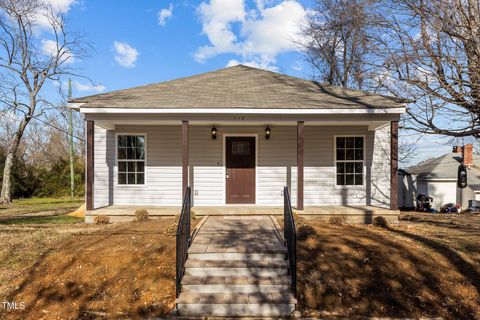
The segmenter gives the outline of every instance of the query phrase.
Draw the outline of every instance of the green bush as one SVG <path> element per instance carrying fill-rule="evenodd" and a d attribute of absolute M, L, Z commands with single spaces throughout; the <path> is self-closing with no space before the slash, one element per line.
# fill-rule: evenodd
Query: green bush
<path fill-rule="evenodd" d="M 70 168 L 69 161 L 61 158 L 59 158 L 52 163 L 49 163 L 40 168 L 27 163 L 24 158 L 16 156 L 12 170 L 12 187 L 11 194 L 13 199 L 36 197 L 57 197 L 70 195 Z M 76 158 L 75 165 L 75 174 L 74 178 L 75 184 L 75 194 L 78 196 L 84 196 L 84 163 Z M 3 178 L 3 172 L 6 155 L 4 150 L 0 148 L 0 189 Z"/>
<path fill-rule="evenodd" d="M 33 196 L 41 197 L 56 196 L 64 196 L 70 194 L 70 169 L 69 162 L 63 159 L 59 159 L 48 169 L 46 168 L 39 170 L 38 174 L 39 186 Z M 76 195 L 83 195 L 84 191 L 83 187 L 84 183 L 84 168 L 83 164 L 77 161 L 75 165 L 75 174 L 74 178 L 75 182 L 75 191 Z"/>
<path fill-rule="evenodd" d="M 34 168 L 27 165 L 23 158 L 19 157 L 15 157 L 13 166 L 12 171 L 11 181 L 12 185 L 11 193 L 13 198 L 22 198 L 31 197 L 34 193 L 38 186 L 38 180 L 35 175 Z M 3 178 L 3 173 L 6 156 L 5 152 L 0 148 L 0 189 L 2 184 Z"/>

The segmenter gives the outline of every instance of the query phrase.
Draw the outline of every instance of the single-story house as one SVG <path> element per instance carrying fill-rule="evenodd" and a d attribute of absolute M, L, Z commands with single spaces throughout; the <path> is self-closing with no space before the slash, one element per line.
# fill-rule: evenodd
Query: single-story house
<path fill-rule="evenodd" d="M 468 200 L 480 200 L 480 156 L 473 153 L 473 148 L 472 144 L 468 144 L 462 147 L 458 146 L 454 146 L 452 152 L 443 155 L 439 157 L 430 159 L 420 163 L 404 171 L 400 171 L 399 178 L 399 207 L 409 208 L 418 194 L 422 194 L 427 195 L 433 198 L 432 208 L 438 210 L 445 204 L 452 203 L 460 205 L 462 209 L 468 209 Z M 462 163 L 467 167 L 467 187 L 462 189 L 458 188 L 457 183 L 458 167 Z"/>
<path fill-rule="evenodd" d="M 95 215 L 104 214 L 114 215 L 113 210 L 129 216 L 136 207 L 146 207 L 161 215 L 165 208 L 179 208 L 187 186 L 191 186 L 194 209 L 208 208 L 224 212 L 233 207 L 248 207 L 250 211 L 283 207 L 283 186 L 289 186 L 293 204 L 300 213 L 311 214 L 397 214 L 397 177 L 398 120 L 406 108 L 406 100 L 333 86 L 250 67 L 240 65 L 189 77 L 73 99 L 68 104 L 85 115 L 87 140 L 86 163 L 86 198 L 87 222 Z"/>

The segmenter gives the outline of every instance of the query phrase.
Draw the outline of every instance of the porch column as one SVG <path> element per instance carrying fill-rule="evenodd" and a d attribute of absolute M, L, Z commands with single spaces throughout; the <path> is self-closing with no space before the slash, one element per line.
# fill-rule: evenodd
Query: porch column
<path fill-rule="evenodd" d="M 188 121 L 182 121 L 182 176 L 182 200 L 188 186 L 188 181 L 189 161 L 189 138 L 188 140 L 189 130 Z"/>
<path fill-rule="evenodd" d="M 397 174 L 398 166 L 398 121 L 391 121 L 390 132 L 390 145 L 391 149 L 390 162 L 391 173 L 390 180 L 390 210 L 398 210 L 398 178 Z"/>
<path fill-rule="evenodd" d="M 86 138 L 87 142 L 86 149 L 86 181 L 85 185 L 86 189 L 85 193 L 86 195 L 86 210 L 90 211 L 94 208 L 93 204 L 94 202 L 93 193 L 94 171 L 94 121 L 88 120 L 86 122 Z"/>
<path fill-rule="evenodd" d="M 304 121 L 298 121 L 297 124 L 297 210 L 304 210 Z"/>

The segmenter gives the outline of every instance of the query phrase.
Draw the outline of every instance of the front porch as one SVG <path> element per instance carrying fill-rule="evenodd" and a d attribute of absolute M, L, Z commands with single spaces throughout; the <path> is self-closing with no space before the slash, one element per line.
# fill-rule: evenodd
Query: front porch
<path fill-rule="evenodd" d="M 342 216 L 349 223 L 371 223 L 374 217 L 378 216 L 382 216 L 392 223 L 397 223 L 400 211 L 373 206 L 363 205 L 354 206 L 336 205 L 327 205 L 325 206 L 307 206 L 301 211 L 293 209 L 294 212 L 305 218 L 327 221 L 332 217 Z M 86 212 L 86 222 L 89 223 L 93 222 L 94 217 L 98 215 L 104 215 L 109 216 L 111 222 L 126 222 L 134 220 L 136 209 L 147 209 L 149 213 L 150 218 L 156 219 L 180 214 L 181 208 L 176 206 L 149 206 L 131 205 L 127 206 L 117 205 L 113 205 Z M 283 207 L 279 206 L 264 206 L 246 205 L 244 206 L 197 206 L 192 208 L 192 213 L 196 216 L 255 216 L 278 215 L 283 215 Z"/>

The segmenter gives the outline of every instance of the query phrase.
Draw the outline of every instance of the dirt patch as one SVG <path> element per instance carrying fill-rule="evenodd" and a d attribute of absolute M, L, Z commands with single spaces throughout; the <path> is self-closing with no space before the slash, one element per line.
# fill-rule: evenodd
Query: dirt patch
<path fill-rule="evenodd" d="M 323 222 L 309 220 L 305 223 L 315 231 L 310 231 L 298 240 L 298 289 L 300 305 L 305 315 L 320 315 L 324 317 L 414 317 L 442 317 L 446 319 L 480 319 L 480 227 L 480 216 L 471 216 L 467 218 L 457 218 L 451 225 L 449 220 L 445 225 L 431 217 L 422 221 L 416 219 L 414 223 L 407 222 L 384 229 L 371 226 L 351 225 L 333 225 Z"/>
<path fill-rule="evenodd" d="M 53 319 L 132 318 L 158 317 L 166 315 L 174 308 L 175 294 L 175 235 L 167 232 L 174 221 L 173 217 L 147 222 L 125 223 L 112 226 L 90 233 L 70 236 L 57 248 L 46 253 L 33 267 L 18 288 L 9 294 L 7 301 L 24 302 L 25 310 L 11 311 L 2 315 L 2 318 L 17 319 L 22 318 Z"/>

